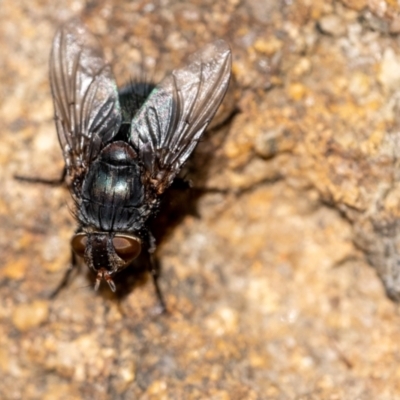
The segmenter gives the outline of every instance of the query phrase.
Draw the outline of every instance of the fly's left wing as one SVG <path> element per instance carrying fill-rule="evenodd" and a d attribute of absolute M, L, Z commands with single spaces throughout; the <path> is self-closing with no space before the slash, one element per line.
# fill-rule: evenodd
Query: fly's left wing
<path fill-rule="evenodd" d="M 162 193 L 172 182 L 184 163 L 190 155 L 216 112 L 226 93 L 229 83 L 231 71 L 231 52 L 227 43 L 222 40 L 217 40 L 194 54 L 189 58 L 189 62 L 185 67 L 175 70 L 168 76 L 152 91 L 147 100 L 132 120 L 130 141 L 139 152 L 140 158 L 144 165 L 146 176 L 152 184 L 158 194 Z"/>
<path fill-rule="evenodd" d="M 97 40 L 83 25 L 79 20 L 72 20 L 61 27 L 54 37 L 50 59 L 50 80 L 54 105 L 56 126 L 68 173 L 73 178 L 85 172 L 91 162 L 99 153 L 103 144 L 111 140 L 117 134 L 121 121 L 121 115 L 116 84 L 110 66 L 105 62 L 102 50 Z"/>

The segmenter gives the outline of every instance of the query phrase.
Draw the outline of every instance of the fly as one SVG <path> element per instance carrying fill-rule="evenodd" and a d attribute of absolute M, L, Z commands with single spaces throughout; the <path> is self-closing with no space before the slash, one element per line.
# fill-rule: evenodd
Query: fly
<path fill-rule="evenodd" d="M 74 202 L 74 215 L 79 226 L 71 240 L 73 254 L 71 266 L 55 293 L 65 285 L 72 269 L 76 264 L 76 255 L 82 258 L 96 276 L 95 291 L 104 280 L 112 291 L 116 291 L 114 276 L 131 264 L 141 253 L 146 252 L 150 260 L 149 267 L 159 299 L 164 305 L 157 282 L 157 275 L 152 255 L 155 249 L 154 239 L 149 229 L 149 219 L 157 213 L 162 195 L 171 184 L 194 149 L 216 112 L 228 88 L 231 71 L 231 50 L 225 41 L 217 40 L 192 55 L 185 66 L 174 70 L 155 87 L 138 86 L 118 91 L 110 65 L 105 62 L 102 49 L 97 40 L 79 20 L 71 20 L 61 27 L 54 37 L 50 58 L 50 79 L 57 133 L 65 162 L 64 176 Z"/>

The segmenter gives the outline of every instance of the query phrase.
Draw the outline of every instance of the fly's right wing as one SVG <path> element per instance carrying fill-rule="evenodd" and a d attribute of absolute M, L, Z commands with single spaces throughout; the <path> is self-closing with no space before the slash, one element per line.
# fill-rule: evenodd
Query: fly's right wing
<path fill-rule="evenodd" d="M 68 174 L 73 178 L 84 174 L 91 162 L 99 153 L 103 144 L 109 141 L 117 134 L 121 121 L 121 113 L 119 104 L 117 88 L 110 66 L 105 62 L 102 50 L 97 40 L 83 25 L 79 20 L 72 20 L 61 27 L 54 37 L 50 59 L 50 81 L 54 104 L 56 128 L 64 157 Z"/>
<path fill-rule="evenodd" d="M 170 185 L 182 166 L 194 149 L 204 131 L 215 114 L 226 93 L 229 83 L 231 71 L 231 52 L 227 43 L 222 40 L 217 40 L 194 54 L 189 59 L 189 63 L 182 68 L 175 70 L 168 76 L 153 90 L 144 104 L 132 120 L 130 141 L 138 151 L 140 158 L 144 165 L 147 180 L 153 185 L 156 192 L 160 194 Z"/>

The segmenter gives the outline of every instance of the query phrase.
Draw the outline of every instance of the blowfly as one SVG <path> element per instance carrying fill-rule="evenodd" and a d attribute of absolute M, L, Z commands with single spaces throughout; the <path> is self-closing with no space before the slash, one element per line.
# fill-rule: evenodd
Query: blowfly
<path fill-rule="evenodd" d="M 65 285 L 72 269 L 76 264 L 76 255 L 83 258 L 96 277 L 95 290 L 103 280 L 115 291 L 114 276 L 129 265 L 143 252 L 147 252 L 150 258 L 149 269 L 152 274 L 159 299 L 164 305 L 157 283 L 157 275 L 152 254 L 155 249 L 154 240 L 148 226 L 149 218 L 157 213 L 162 195 L 171 184 L 194 149 L 216 112 L 227 90 L 231 72 L 231 50 L 225 41 L 217 40 L 192 55 L 186 65 L 173 71 L 155 87 L 133 85 L 118 92 L 110 65 L 105 62 L 102 50 L 97 40 L 79 20 L 71 20 L 61 27 L 54 37 L 50 59 L 50 79 L 57 133 L 65 162 L 64 176 L 74 202 L 74 214 L 79 225 L 71 240 L 73 255 L 72 264 L 56 292 Z"/>

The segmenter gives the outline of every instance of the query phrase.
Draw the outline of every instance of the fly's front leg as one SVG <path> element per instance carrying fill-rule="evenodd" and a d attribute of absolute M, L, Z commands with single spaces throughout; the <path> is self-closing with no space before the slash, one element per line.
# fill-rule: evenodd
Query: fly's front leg
<path fill-rule="evenodd" d="M 167 307 L 165 304 L 164 298 L 161 292 L 160 286 L 158 285 L 159 271 L 158 261 L 155 258 L 153 254 L 151 254 L 150 257 L 150 269 L 151 275 L 153 279 L 154 286 L 156 290 L 157 297 L 160 304 L 160 314 L 163 314 L 167 312 Z"/>
<path fill-rule="evenodd" d="M 71 275 L 74 269 L 77 268 L 78 264 L 77 263 L 77 259 L 76 255 L 72 249 L 71 250 L 71 261 L 69 266 L 65 273 L 63 278 L 55 289 L 50 295 L 48 298 L 53 299 L 58 295 L 60 291 L 66 287 L 69 281 Z"/>
<path fill-rule="evenodd" d="M 30 177 L 18 175 L 13 175 L 16 180 L 32 183 L 36 183 L 43 184 L 51 186 L 58 186 L 63 184 L 65 180 L 67 172 L 66 167 L 64 167 L 62 173 L 60 177 L 56 179 L 49 179 L 34 177 Z"/>
<path fill-rule="evenodd" d="M 166 305 L 160 288 L 158 282 L 160 267 L 158 260 L 155 256 L 156 245 L 156 241 L 153 235 L 150 231 L 147 231 L 148 249 L 147 247 L 148 255 L 147 267 L 152 276 L 154 286 L 159 303 L 160 309 L 160 313 L 166 313 L 167 309 L 166 310 Z"/>
<path fill-rule="evenodd" d="M 155 258 L 154 254 L 149 253 L 149 270 L 152 276 L 153 282 L 158 300 L 161 314 L 167 312 L 166 304 L 165 302 L 160 288 L 158 282 L 160 268 L 158 260 Z"/>
<path fill-rule="evenodd" d="M 16 180 L 32 183 L 36 183 L 48 185 L 53 186 L 59 186 L 63 184 L 65 180 L 67 174 L 67 170 L 65 166 L 63 167 L 62 173 L 60 177 L 56 179 L 47 179 L 35 177 L 30 177 L 18 175 L 13 175 Z M 50 294 L 49 298 L 52 299 L 56 297 L 59 293 L 67 284 L 72 271 L 76 268 L 77 264 L 76 257 L 75 253 L 71 249 L 71 262 L 62 280 L 55 290 Z"/>

